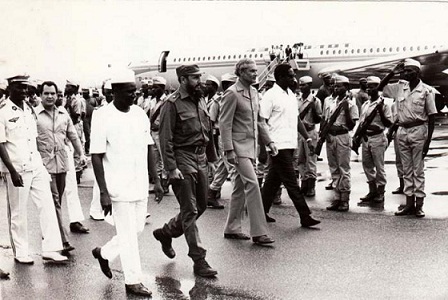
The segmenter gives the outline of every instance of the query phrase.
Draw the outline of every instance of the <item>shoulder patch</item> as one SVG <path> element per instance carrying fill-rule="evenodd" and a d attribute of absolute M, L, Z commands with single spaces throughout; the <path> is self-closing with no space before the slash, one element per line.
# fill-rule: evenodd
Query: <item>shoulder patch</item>
<path fill-rule="evenodd" d="M 1 109 L 6 106 L 6 102 L 4 100 L 1 104 L 0 102 L 0 109 Z"/>
<path fill-rule="evenodd" d="M 165 101 L 174 102 L 180 98 L 180 93 L 176 92 L 173 93 L 167 97 Z"/>

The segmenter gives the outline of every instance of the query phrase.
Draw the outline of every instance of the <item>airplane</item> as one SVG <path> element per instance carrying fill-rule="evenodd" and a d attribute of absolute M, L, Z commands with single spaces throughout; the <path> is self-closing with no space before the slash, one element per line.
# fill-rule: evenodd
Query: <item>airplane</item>
<path fill-rule="evenodd" d="M 406 58 L 412 58 L 418 60 L 422 65 L 421 75 L 422 81 L 432 86 L 437 90 L 436 97 L 436 107 L 440 112 L 448 102 L 448 47 L 438 44 L 377 45 L 373 46 L 350 44 L 352 43 L 309 45 L 302 43 L 296 43 L 292 46 L 297 48 L 297 57 L 289 60 L 283 60 L 289 62 L 295 71 L 297 78 L 308 75 L 314 79 L 312 88 L 317 89 L 322 83 L 318 75 L 324 72 L 335 73 L 347 76 L 355 87 L 360 78 L 373 75 L 383 78 L 398 63 Z M 271 72 L 280 61 L 276 59 L 272 60 L 270 54 L 271 47 L 263 47 L 258 49 L 254 48 L 238 53 L 227 53 L 223 52 L 212 55 L 206 55 L 184 56 L 173 54 L 169 51 L 162 51 L 157 63 L 144 62 L 136 63 L 130 63 L 128 67 L 135 72 L 137 83 L 155 76 L 163 76 L 167 81 L 167 89 L 172 90 L 179 86 L 175 70 L 181 64 L 197 64 L 204 73 L 212 75 L 218 78 L 225 73 L 233 73 L 235 64 L 242 58 L 251 58 L 255 60 L 259 73 L 260 83 L 264 84 L 267 74 Z"/>

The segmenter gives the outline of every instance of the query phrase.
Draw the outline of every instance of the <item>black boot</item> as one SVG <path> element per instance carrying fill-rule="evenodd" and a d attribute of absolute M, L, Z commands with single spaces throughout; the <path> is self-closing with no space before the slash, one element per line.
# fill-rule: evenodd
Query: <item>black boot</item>
<path fill-rule="evenodd" d="M 332 201 L 330 206 L 326 207 L 327 210 L 333 211 L 337 211 L 339 206 L 341 202 L 341 194 L 340 192 L 335 190 L 334 193 L 335 196 L 334 197 L 333 201 Z"/>
<path fill-rule="evenodd" d="M 316 179 L 314 178 L 309 178 L 307 181 L 308 186 L 306 192 L 305 196 L 310 197 L 314 197 L 315 195 L 315 187 Z"/>
<path fill-rule="evenodd" d="M 300 188 L 303 194 L 305 195 L 307 192 L 308 186 L 308 182 L 307 180 L 303 180 L 302 178 L 301 183 L 301 184 Z"/>
<path fill-rule="evenodd" d="M 377 196 L 372 200 L 377 203 L 380 203 L 384 202 L 385 186 L 383 185 L 379 185 L 377 188 Z"/>
<path fill-rule="evenodd" d="M 403 194 L 404 192 L 403 193 L 404 187 L 404 180 L 403 178 L 399 178 L 400 185 L 396 190 L 392 191 L 392 194 Z"/>
<path fill-rule="evenodd" d="M 367 205 L 378 195 L 376 183 L 373 181 L 370 182 L 368 182 L 369 187 L 369 191 L 368 194 L 363 197 L 360 198 L 361 201 L 357 203 L 361 206 L 363 205 Z"/>
<path fill-rule="evenodd" d="M 424 199 L 423 197 L 416 197 L 416 202 L 415 215 L 418 219 L 419 218 L 425 217 L 425 214 L 423 210 L 422 210 Z"/>
<path fill-rule="evenodd" d="M 395 213 L 396 216 L 400 216 L 411 215 L 415 214 L 415 200 L 414 196 L 406 196 L 406 204 L 404 208 L 396 212 Z"/>
<path fill-rule="evenodd" d="M 169 192 L 169 179 L 167 178 L 163 178 L 161 174 L 160 178 L 161 182 L 162 189 L 163 187 L 164 194 L 170 193 Z"/>
<path fill-rule="evenodd" d="M 208 195 L 208 200 L 207 205 L 209 208 L 216 209 L 223 209 L 224 207 L 223 205 L 219 203 L 217 199 L 217 195 L 218 191 L 212 190 L 214 189 L 209 188 Z"/>

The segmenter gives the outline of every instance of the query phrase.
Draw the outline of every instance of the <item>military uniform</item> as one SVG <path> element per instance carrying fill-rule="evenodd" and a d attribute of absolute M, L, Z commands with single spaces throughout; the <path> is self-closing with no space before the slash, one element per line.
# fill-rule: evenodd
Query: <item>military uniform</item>
<path fill-rule="evenodd" d="M 396 107 L 398 124 L 399 126 L 397 133 L 398 146 L 402 161 L 403 166 L 404 192 L 407 197 L 416 197 L 418 206 L 423 204 L 423 199 L 426 195 L 424 191 L 425 178 L 424 175 L 424 169 L 423 148 L 428 136 L 428 116 L 437 113 L 435 102 L 435 96 L 432 88 L 420 81 L 417 86 L 411 91 L 408 81 L 401 81 L 397 83 L 387 85 L 383 91 L 384 95 L 398 99 L 395 103 Z"/>
<path fill-rule="evenodd" d="M 299 134 L 298 143 L 298 168 L 302 181 L 302 189 L 305 187 L 314 189 L 317 176 L 317 155 L 310 155 L 308 146 L 306 140 Z M 318 140 L 318 133 L 316 129 L 316 122 L 314 118 L 313 108 L 310 108 L 302 120 L 304 126 L 307 131 L 309 137 L 312 141 L 311 144 L 315 147 Z M 303 112 L 310 105 L 314 105 L 315 113 L 320 117 L 322 114 L 322 107 L 320 99 L 311 94 L 305 99 L 299 96 L 298 104 L 299 110 L 299 114 Z M 314 196 L 314 193 L 307 193 L 307 196 Z"/>
<path fill-rule="evenodd" d="M 184 234 L 189 248 L 189 255 L 195 262 L 206 257 L 206 251 L 201 244 L 196 221 L 206 209 L 208 188 L 206 146 L 209 141 L 210 122 L 205 101 L 202 97 L 198 102 L 180 89 L 168 97 L 161 108 L 159 133 L 161 150 L 165 168 L 168 172 L 179 168 L 184 178 L 171 180 L 172 187 L 180 206 L 180 213 L 163 226 L 162 233 L 164 237 L 175 238 Z"/>
<path fill-rule="evenodd" d="M 366 196 L 360 200 L 366 199 L 363 201 L 376 200 L 383 201 L 385 186 L 387 182 L 386 178 L 386 174 L 384 166 L 384 154 L 388 144 L 384 131 L 386 128 L 378 112 L 376 112 L 373 120 L 367 128 L 366 134 L 362 138 L 362 166 L 368 182 L 371 197 Z M 360 124 L 362 124 L 367 116 L 371 115 L 372 111 L 377 108 L 377 105 L 381 102 L 383 102 L 383 109 L 385 117 L 391 122 L 392 120 L 392 115 L 390 106 L 386 103 L 384 103 L 384 99 L 381 97 L 374 101 L 369 100 L 364 103 L 361 108 Z"/>

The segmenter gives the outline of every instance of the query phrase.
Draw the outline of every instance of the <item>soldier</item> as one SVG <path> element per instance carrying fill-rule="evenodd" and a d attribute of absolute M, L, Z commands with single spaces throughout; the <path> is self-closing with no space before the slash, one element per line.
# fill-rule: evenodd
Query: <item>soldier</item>
<path fill-rule="evenodd" d="M 236 64 L 235 73 L 239 78 L 236 83 L 229 88 L 224 94 L 221 103 L 221 111 L 219 117 L 219 126 L 225 153 L 228 161 L 235 166 L 236 174 L 230 205 L 229 212 L 224 231 L 224 238 L 246 240 L 251 238 L 243 233 L 241 225 L 245 203 L 250 220 L 250 234 L 254 243 L 262 245 L 273 243 L 273 239 L 268 236 L 267 224 L 264 212 L 260 190 L 253 164 L 256 158 L 257 142 L 259 137 L 264 146 L 268 146 L 275 156 L 278 151 L 274 143 L 269 137 L 266 123 L 262 121 L 258 114 L 259 110 L 259 93 L 252 85 L 257 79 L 257 69 L 255 61 L 251 59 L 242 59 Z"/>
<path fill-rule="evenodd" d="M 302 121 L 304 126 L 311 141 L 311 145 L 315 148 L 318 138 L 318 134 L 315 126 L 321 121 L 322 113 L 322 106 L 319 98 L 315 97 L 311 92 L 312 78 L 309 76 L 304 76 L 299 79 L 299 87 L 301 91 L 301 95 L 298 102 L 299 110 L 299 116 Z M 299 136 L 298 147 L 299 154 L 298 161 L 298 168 L 302 178 L 301 188 L 304 195 L 308 197 L 312 197 L 315 196 L 315 187 L 317 175 L 317 156 L 311 155 L 308 150 L 308 145 L 303 137 Z"/>
<path fill-rule="evenodd" d="M 323 83 L 319 88 L 316 94 L 316 97 L 321 100 L 322 108 L 323 108 L 325 99 L 332 94 L 332 87 L 330 87 L 331 79 L 332 78 L 331 74 L 327 73 L 322 73 L 318 76 L 322 79 Z"/>
<path fill-rule="evenodd" d="M 275 222 L 275 219 L 267 215 L 274 199 L 276 193 L 282 183 L 283 183 L 300 217 L 300 222 L 303 227 L 310 227 L 321 223 L 311 217 L 311 212 L 297 183 L 293 166 L 293 153 L 295 148 L 297 148 L 298 134 L 298 130 L 310 146 L 311 140 L 308 136 L 306 130 L 299 118 L 299 112 L 297 100 L 294 92 L 289 88 L 295 79 L 295 75 L 293 70 L 289 64 L 280 64 L 275 69 L 274 74 L 276 81 L 273 88 L 266 93 L 260 103 L 260 114 L 261 118 L 265 119 L 268 125 L 270 138 L 275 142 L 276 146 L 279 150 L 277 155 L 273 154 L 269 156 L 269 170 L 262 191 L 263 203 L 267 222 Z"/>
<path fill-rule="evenodd" d="M 218 120 L 219 118 L 222 95 L 220 95 L 210 107 L 209 112 L 211 121 L 217 126 L 218 138 L 218 150 L 219 156 L 218 160 L 215 174 L 213 179 L 209 186 L 208 199 L 208 207 L 216 209 L 222 209 L 225 207 L 218 200 L 221 196 L 221 190 L 222 186 L 230 174 L 234 173 L 234 169 L 232 165 L 228 163 L 227 159 L 223 150 L 222 141 L 221 136 L 219 130 L 219 124 Z M 236 82 L 237 78 L 234 74 L 227 73 L 221 76 L 221 82 L 223 93 L 232 85 Z"/>
<path fill-rule="evenodd" d="M 337 97 L 333 102 L 329 102 L 325 104 L 324 118 L 328 123 L 330 127 L 326 140 L 327 160 L 334 163 L 334 172 L 332 176 L 334 183 L 334 198 L 327 210 L 338 211 L 344 212 L 349 210 L 349 200 L 351 188 L 350 171 L 350 156 L 351 152 L 349 131 L 355 127 L 356 121 L 359 117 L 357 105 L 353 103 L 350 97 L 349 90 L 349 81 L 347 77 L 343 76 L 336 76 L 334 89 Z M 332 119 L 335 121 L 331 124 Z"/>
<path fill-rule="evenodd" d="M 411 59 L 407 59 L 402 63 L 398 64 L 381 82 L 380 87 L 384 86 L 396 73 L 402 73 L 404 81 L 400 81 L 397 83 L 385 85 L 383 93 L 384 95 L 398 100 L 395 104 L 397 107 L 397 115 L 398 127 L 397 132 L 398 146 L 402 160 L 404 177 L 404 192 L 406 195 L 406 205 L 394 214 L 398 216 L 413 215 L 420 218 L 426 216 L 422 209 L 425 195 L 424 188 L 425 181 L 424 172 L 424 159 L 428 152 L 434 129 L 435 118 L 434 117 L 437 112 L 435 104 L 435 97 L 433 88 L 427 85 L 421 81 L 420 76 L 421 65 L 418 61 Z"/>
<path fill-rule="evenodd" d="M 217 93 L 220 83 L 218 79 L 212 75 L 208 75 L 205 82 L 205 92 L 204 94 L 206 99 L 208 112 L 210 113 L 211 105 L 212 107 L 217 100 L 222 96 Z M 215 146 L 218 147 L 219 143 L 218 142 L 219 131 L 218 124 L 212 121 L 212 133 L 214 141 Z M 209 170 L 208 174 L 210 183 L 213 180 L 216 169 L 216 164 L 209 162 Z M 221 208 L 220 206 L 216 208 Z M 218 152 L 218 149 L 215 150 Z"/>
<path fill-rule="evenodd" d="M 362 164 L 367 180 L 369 187 L 369 193 L 365 196 L 360 198 L 358 205 L 364 205 L 372 202 L 380 203 L 384 202 L 384 195 L 386 183 L 386 175 L 384 165 L 384 154 L 388 145 L 384 130 L 392 125 L 392 116 L 390 106 L 384 102 L 384 98 L 380 96 L 377 89 L 380 82 L 380 78 L 373 76 L 369 76 L 366 80 L 366 91 L 370 98 L 362 105 L 359 126 L 353 138 L 353 144 L 359 146 L 359 140 L 362 144 Z"/>
<path fill-rule="evenodd" d="M 154 96 L 151 100 L 152 103 L 149 111 L 149 115 L 151 127 L 151 134 L 156 145 L 154 153 L 155 154 L 156 164 L 157 173 L 161 181 L 161 184 L 165 194 L 169 192 L 169 184 L 168 175 L 164 168 L 163 161 L 161 153 L 159 132 L 160 122 L 160 116 L 161 108 L 166 98 L 165 92 L 166 80 L 162 76 L 157 76 L 153 78 L 152 94 Z M 160 202 L 161 199 L 156 198 L 156 202 Z"/>
<path fill-rule="evenodd" d="M 151 107 L 150 102 L 151 102 L 152 94 L 152 84 L 153 84 L 152 80 L 143 80 L 142 82 L 141 91 L 142 95 L 137 98 L 137 102 L 136 104 L 142 108 L 147 114 Z"/>
<path fill-rule="evenodd" d="M 211 268 L 205 259 L 206 252 L 201 243 L 196 221 L 203 213 L 207 206 L 207 191 L 208 187 L 206 147 L 213 150 L 213 144 L 210 140 L 210 122 L 200 84 L 200 77 L 202 73 L 197 65 L 182 65 L 175 69 L 180 85 L 179 89 L 169 96 L 165 101 L 160 114 L 160 134 L 161 150 L 165 168 L 169 173 L 173 190 L 180 205 L 180 213 L 178 214 L 162 227 L 153 231 L 154 237 L 161 243 L 163 251 L 168 258 L 175 258 L 175 252 L 172 246 L 172 238 L 176 238 L 184 234 L 189 248 L 189 255 L 194 262 L 193 270 L 196 275 L 204 277 L 214 277 L 218 272 Z"/>
<path fill-rule="evenodd" d="M 369 98 L 367 91 L 367 80 L 366 78 L 363 78 L 359 79 L 359 86 L 360 86 L 359 90 L 356 94 L 355 98 L 356 102 L 357 107 L 358 105 L 359 112 L 361 112 L 361 108 L 362 106 Z"/>
<path fill-rule="evenodd" d="M 24 264 L 33 264 L 35 260 L 29 255 L 28 242 L 27 213 L 28 201 L 31 200 L 36 206 L 42 233 L 42 259 L 57 262 L 66 261 L 67 257 L 63 256 L 59 253 L 63 248 L 57 220 L 55 208 L 51 194 L 49 174 L 42 163 L 42 159 L 37 149 L 36 139 L 37 135 L 36 116 L 30 105 L 25 101 L 27 92 L 28 76 L 18 75 L 8 79 L 9 98 L 0 105 L 0 143 L 1 171 L 6 172 L 7 188 L 7 201 L 9 210 L 8 221 L 12 247 L 16 262 Z"/>

